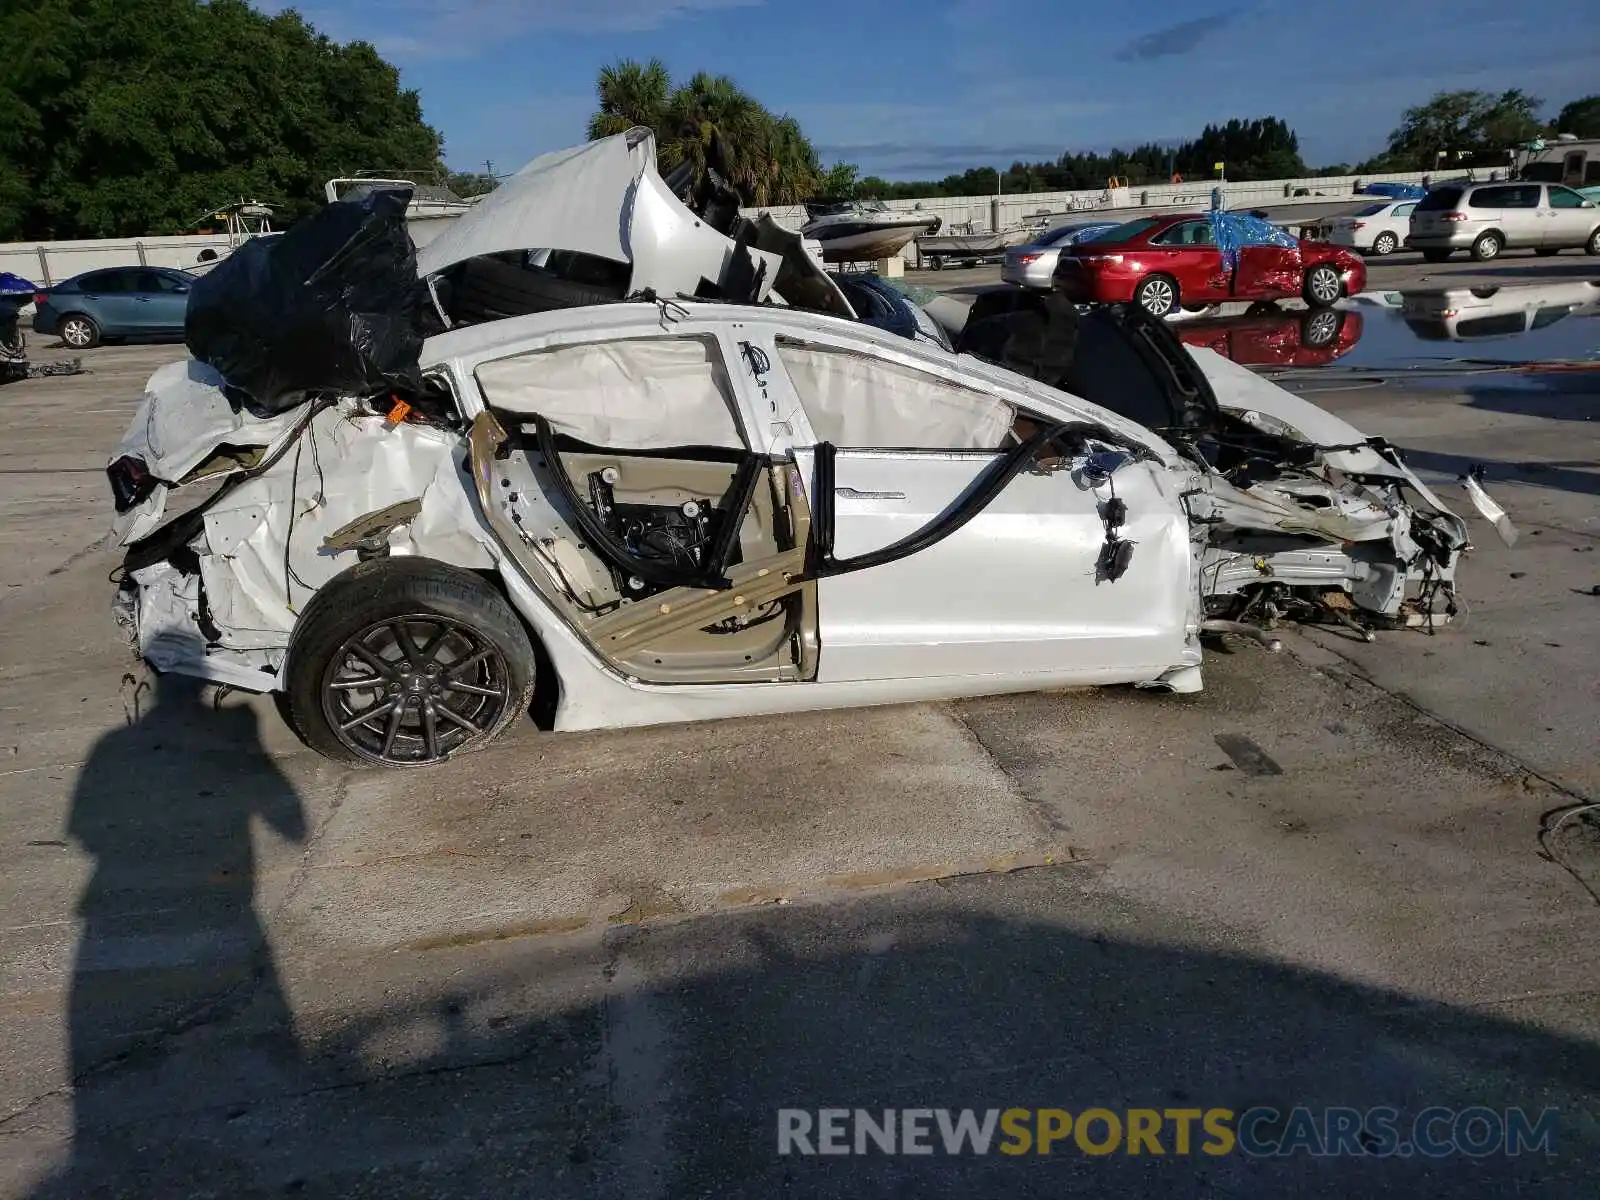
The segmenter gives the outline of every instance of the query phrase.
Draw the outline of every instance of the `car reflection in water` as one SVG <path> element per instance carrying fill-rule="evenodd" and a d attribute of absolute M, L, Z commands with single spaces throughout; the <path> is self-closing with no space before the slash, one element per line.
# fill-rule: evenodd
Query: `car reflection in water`
<path fill-rule="evenodd" d="M 1587 280 L 1569 283 L 1504 287 L 1490 286 L 1447 290 L 1406 292 L 1401 310 L 1402 320 L 1417 337 L 1431 341 L 1461 341 L 1518 335 L 1544 329 L 1570 316 L 1591 316 L 1600 314 L 1600 281 Z"/>
<path fill-rule="evenodd" d="M 1316 366 L 1330 363 L 1348 352 L 1360 338 L 1364 327 L 1361 313 L 1336 309 L 1290 310 L 1269 304 L 1255 306 L 1238 316 L 1187 320 L 1173 327 L 1186 345 L 1206 347 L 1244 366 Z"/>

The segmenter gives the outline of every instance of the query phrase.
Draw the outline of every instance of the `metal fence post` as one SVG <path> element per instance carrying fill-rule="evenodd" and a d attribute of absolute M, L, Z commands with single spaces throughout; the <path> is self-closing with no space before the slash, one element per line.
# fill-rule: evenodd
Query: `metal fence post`
<path fill-rule="evenodd" d="M 142 241 L 136 241 L 135 246 L 137 254 L 139 265 L 143 267 L 149 265 L 147 260 L 145 247 Z"/>
<path fill-rule="evenodd" d="M 42 244 L 36 247 L 44 284 L 47 287 L 52 286 L 53 282 L 48 264 L 48 260 L 46 247 Z"/>

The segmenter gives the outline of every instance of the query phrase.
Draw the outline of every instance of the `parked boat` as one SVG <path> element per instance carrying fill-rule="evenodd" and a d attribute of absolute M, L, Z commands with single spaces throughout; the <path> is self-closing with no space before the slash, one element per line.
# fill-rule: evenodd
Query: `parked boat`
<path fill-rule="evenodd" d="M 1009 243 L 1005 232 L 983 231 L 973 232 L 970 223 L 954 226 L 950 231 L 924 234 L 915 239 L 919 262 L 926 268 L 937 270 L 949 264 L 974 265 L 983 261 L 1003 257 Z"/>
<path fill-rule="evenodd" d="M 808 220 L 801 230 L 802 237 L 816 240 L 821 246 L 824 261 L 831 263 L 871 261 L 894 256 L 919 235 L 937 232 L 941 224 L 940 217 L 891 211 L 882 201 L 871 200 L 809 201 L 805 206 Z"/>
<path fill-rule="evenodd" d="M 462 198 L 446 187 L 405 178 L 348 177 L 331 179 L 325 183 L 325 194 L 329 204 L 341 199 L 358 198 L 379 188 L 409 188 L 413 192 L 406 214 L 407 226 L 416 247 L 424 246 L 445 230 L 453 219 L 471 209 L 481 197 Z"/>

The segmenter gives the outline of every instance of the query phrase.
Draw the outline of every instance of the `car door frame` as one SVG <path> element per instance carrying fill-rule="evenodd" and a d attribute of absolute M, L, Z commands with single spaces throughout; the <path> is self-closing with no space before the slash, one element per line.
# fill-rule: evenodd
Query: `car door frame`
<path fill-rule="evenodd" d="M 168 268 L 147 268 L 159 280 L 169 281 L 175 285 L 172 290 L 163 288 L 154 293 L 149 293 L 150 314 L 146 324 L 146 333 L 153 335 L 182 335 L 184 331 L 189 289 L 191 285 L 187 280 L 178 278 L 178 272 Z M 169 322 L 163 319 L 176 307 L 176 322 Z M 175 290 L 181 286 L 183 291 Z"/>
<path fill-rule="evenodd" d="M 1397 233 L 1400 246 L 1405 247 L 1409 243 L 1411 215 L 1415 212 L 1418 200 L 1396 201 L 1385 219 L 1392 223 L 1392 231 Z"/>
<path fill-rule="evenodd" d="M 1143 236 L 1146 248 L 1139 256 L 1151 260 L 1152 269 L 1171 276 L 1178 282 L 1180 303 L 1202 302 L 1216 303 L 1233 298 L 1233 274 L 1226 270 L 1220 247 L 1214 241 L 1203 249 L 1196 244 L 1168 244 L 1154 240 L 1189 224 L 1210 225 L 1206 218 L 1187 218 Z M 1213 272 L 1205 273 L 1213 264 L 1198 261 L 1207 250 L 1215 259 Z"/>
<path fill-rule="evenodd" d="M 1546 190 L 1543 184 L 1518 182 L 1501 185 L 1509 190 L 1533 188 L 1537 193 L 1536 203 L 1532 207 L 1504 204 L 1497 210 L 1499 215 L 1498 226 L 1506 248 L 1538 248 L 1545 245 L 1550 212 L 1546 199 Z"/>
<path fill-rule="evenodd" d="M 126 268 L 102 268 L 85 274 L 77 285 L 77 294 L 85 303 L 77 308 L 98 325 L 102 337 L 120 337 L 136 329 L 136 301 L 128 290 L 86 286 L 92 279 L 114 277 L 126 280 L 128 273 Z"/>
<path fill-rule="evenodd" d="M 1600 224 L 1600 209 L 1592 207 L 1593 203 L 1573 189 L 1563 185 L 1544 185 L 1542 201 L 1548 213 L 1543 244 L 1545 248 L 1565 249 L 1583 247 L 1595 226 Z M 1558 192 L 1575 198 L 1579 204 L 1569 206 L 1557 207 L 1553 199 Z M 1585 209 L 1584 204 L 1592 205 Z"/>
<path fill-rule="evenodd" d="M 160 273 L 155 267 L 127 268 L 127 278 L 133 286 L 128 289 L 127 294 L 134 318 L 127 333 L 141 338 L 148 337 L 161 328 L 157 320 L 159 299 L 166 294 L 158 286 L 154 291 L 140 286 L 144 281 L 143 277 L 147 275 L 153 280 L 159 281 Z"/>
<path fill-rule="evenodd" d="M 886 447 L 840 448 L 818 438 L 782 361 L 777 342 L 784 332 L 767 329 L 758 344 L 771 369 L 762 382 L 811 498 L 813 552 L 807 574 L 818 582 L 821 646 L 818 682 L 846 684 L 967 677 L 976 673 L 1012 680 L 1034 675 L 1092 683 L 1114 678 L 1152 678 L 1181 663 L 1188 634 L 1176 627 L 1142 647 L 1151 661 L 1130 665 L 1110 647 L 1124 650 L 1132 635 L 1111 636 L 1083 636 L 1064 615 L 1054 637 L 981 641 L 971 639 L 931 640 L 926 628 L 861 615 L 862 607 L 882 600 L 886 582 L 880 575 L 860 590 L 840 577 L 887 568 L 929 551 L 980 518 L 1015 480 L 1035 474 L 1029 469 L 1036 452 L 1053 438 L 1085 436 L 1120 447 L 1137 459 L 1132 474 L 1113 476 L 1140 504 L 1146 484 L 1176 507 L 1167 516 L 1182 517 L 1182 505 L 1161 491 L 1172 483 L 1163 456 L 1130 434 L 1086 417 L 1050 411 L 1037 398 L 996 383 L 986 389 L 1005 402 L 1041 416 L 1047 427 L 1010 450 Z M 916 463 L 952 476 L 938 483 L 958 498 L 905 536 L 849 558 L 836 557 L 840 520 L 881 518 L 880 506 L 895 506 L 906 497 L 898 490 L 859 489 L 845 498 L 852 510 L 840 516 L 837 476 L 842 463 L 856 469 L 875 462 L 902 471 Z M 841 332 L 807 333 L 802 340 L 832 350 L 872 357 L 971 390 L 974 380 L 935 361 Z M 1070 524 L 1081 531 L 1093 513 L 1097 535 L 1107 533 L 1100 515 L 1109 492 L 1081 487 L 1087 455 L 1036 481 L 1060 489 L 1058 497 L 1091 498 L 1077 513 L 1061 512 L 1063 533 Z M 1194 603 L 1186 519 L 1163 532 L 1183 544 L 1183 579 L 1166 581 L 1181 587 L 1185 610 Z M 1140 532 L 1147 556 L 1157 553 L 1153 524 Z M 1095 561 L 1092 555 L 1080 564 L 1087 577 Z M 1131 602 L 1136 585 L 1129 583 L 1121 597 Z M 1149 512 L 1130 513 L 1130 520 L 1148 520 Z M 842 605 L 858 605 L 841 620 Z M 1118 587 L 1119 578 L 1096 586 Z M 918 573 L 900 571 L 901 581 Z"/>

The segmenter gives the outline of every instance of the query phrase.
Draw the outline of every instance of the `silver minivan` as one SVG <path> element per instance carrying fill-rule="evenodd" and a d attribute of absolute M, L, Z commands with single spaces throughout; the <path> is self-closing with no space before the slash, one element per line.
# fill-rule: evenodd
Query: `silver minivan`
<path fill-rule="evenodd" d="M 1490 184 L 1452 184 L 1435 187 L 1417 205 L 1410 218 L 1410 247 L 1421 250 L 1428 261 L 1445 261 L 1455 249 L 1468 249 L 1475 260 L 1484 261 L 1497 257 L 1504 249 L 1530 248 L 1545 256 L 1570 248 L 1582 248 L 1592 255 L 1600 255 L 1600 207 L 1568 187 L 1527 181 Z"/>

